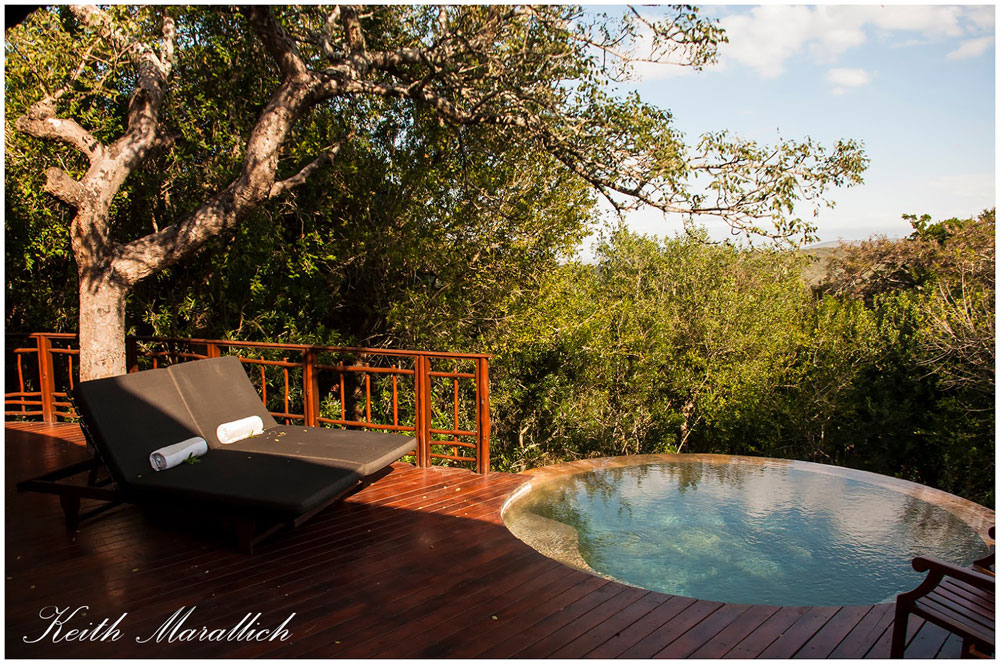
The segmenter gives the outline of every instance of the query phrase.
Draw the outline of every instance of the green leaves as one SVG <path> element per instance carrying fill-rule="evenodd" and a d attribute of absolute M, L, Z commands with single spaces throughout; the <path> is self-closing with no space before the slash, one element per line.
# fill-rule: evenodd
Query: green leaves
<path fill-rule="evenodd" d="M 673 126 L 671 113 L 615 91 L 636 60 L 665 58 L 698 68 L 712 61 L 725 35 L 690 6 L 672 7 L 656 21 L 630 9 L 612 17 L 570 6 L 377 6 L 357 13 L 367 50 L 348 57 L 343 27 L 326 6 L 275 6 L 272 12 L 316 85 L 275 159 L 277 180 L 290 177 L 337 143 L 341 151 L 291 194 L 259 203 L 227 235 L 215 237 L 185 263 L 140 282 L 126 303 L 129 328 L 155 334 L 494 352 L 495 456 L 506 469 L 574 456 L 677 450 L 746 452 L 848 463 L 958 487 L 969 496 L 992 495 L 971 471 L 993 447 L 986 424 L 992 423 L 993 223 L 915 221 L 915 237 L 899 247 L 869 246 L 877 262 L 843 260 L 841 284 L 815 300 L 801 281 L 802 260 L 793 253 L 709 245 L 695 223 L 700 215 L 720 217 L 745 236 L 782 242 L 808 239 L 814 229 L 805 212 L 829 205 L 831 188 L 858 184 L 868 162 L 861 144 L 847 139 L 827 148 L 808 138 L 763 145 L 718 130 L 689 145 Z M 73 329 L 77 270 L 69 259 L 71 211 L 42 192 L 46 167 L 80 176 L 88 164 L 71 149 L 25 136 L 11 124 L 44 94 L 67 84 L 57 110 L 107 143 L 121 136 L 138 73 L 103 29 L 84 27 L 65 9 L 41 10 L 9 33 L 6 48 L 7 325 L 10 329 Z M 177 137 L 171 150 L 152 154 L 113 194 L 108 227 L 113 242 L 124 244 L 184 218 L 243 174 L 248 140 L 283 77 L 267 50 L 241 13 L 222 7 L 111 6 L 113 27 L 154 44 L 166 10 L 177 19 L 177 52 L 162 112 L 164 132 Z M 595 196 L 604 196 L 621 211 L 643 204 L 686 215 L 689 237 L 665 242 L 614 231 L 598 245 L 596 265 L 572 259 L 591 222 Z M 941 451 L 960 470 L 939 473 Z"/>
<path fill-rule="evenodd" d="M 853 140 L 839 141 L 833 150 L 828 150 L 808 138 L 803 141 L 783 141 L 772 147 L 732 136 L 727 130 L 703 135 L 698 144 L 697 152 L 687 160 L 690 175 L 703 181 L 703 192 L 699 193 L 697 185 L 692 186 L 686 198 L 692 216 L 702 213 L 721 216 L 750 241 L 758 237 L 795 242 L 814 240 L 814 224 L 792 216 L 798 203 L 807 202 L 816 213 L 820 206 L 833 206 L 826 192 L 833 186 L 850 186 L 862 183 L 861 175 L 869 163 L 861 144 Z"/>
<path fill-rule="evenodd" d="M 212 308 L 234 328 L 251 319 L 263 331 L 283 328 L 273 307 L 259 305 L 280 267 L 291 286 L 281 301 L 297 312 L 332 308 L 341 321 L 353 305 L 309 305 L 308 280 L 331 294 L 345 284 L 359 309 L 387 312 L 349 332 L 359 338 L 420 337 L 438 325 L 407 313 L 401 302 L 458 302 L 478 291 L 482 308 L 501 299 L 512 277 L 570 253 L 584 226 L 594 195 L 604 195 L 622 210 L 642 203 L 681 213 L 718 215 L 744 231 L 782 238 L 809 232 L 810 226 L 791 215 L 796 202 L 818 198 L 828 187 L 857 181 L 865 163 L 860 147 L 847 141 L 828 154 L 812 142 L 780 144 L 774 151 L 718 133 L 702 140 L 702 157 L 690 154 L 666 109 L 653 108 L 635 95 L 619 97 L 612 85 L 634 59 L 671 59 L 697 68 L 711 61 L 724 36 L 716 24 L 688 6 L 671 8 L 655 20 L 633 9 L 612 17 L 570 6 L 536 6 L 376 6 L 359 15 L 370 62 L 355 72 L 344 61 L 343 27 L 326 6 L 274 7 L 276 18 L 315 77 L 343 76 L 358 84 L 304 109 L 280 154 L 276 178 L 287 178 L 335 144 L 350 136 L 335 163 L 311 175 L 310 188 L 260 206 L 234 236 L 260 245 L 230 278 L 244 289 L 208 287 L 213 298 L 228 290 L 229 297 L 208 307 L 187 305 L 155 287 L 181 283 L 162 277 L 132 301 L 131 322 L 156 329 L 210 326 Z M 177 21 L 176 56 L 162 111 L 163 132 L 177 137 L 170 150 L 153 154 L 113 195 L 109 223 L 113 241 L 124 244 L 181 220 L 241 174 L 250 133 L 280 82 L 279 69 L 241 13 L 218 7 L 171 8 L 111 6 L 106 27 L 84 27 L 69 10 L 39 11 L 9 34 L 6 91 L 8 124 L 47 91 L 71 82 L 57 109 L 109 144 L 121 136 L 138 73 L 107 27 L 154 46 L 166 11 Z M 59 285 L 73 279 L 66 238 L 70 212 L 42 192 L 44 167 L 57 166 L 78 177 L 87 163 L 70 149 L 24 136 L 7 126 L 7 185 L 14 219 L 30 231 L 8 243 L 8 262 L 34 272 L 51 267 Z M 19 301 L 9 322 L 75 318 L 72 303 L 60 304 L 54 287 L 50 304 L 59 308 L 51 317 Z M 199 258 L 188 286 L 200 288 L 228 274 L 227 258 Z M 387 273 L 412 291 L 395 301 L 371 274 Z M 463 316 L 456 340 L 476 333 L 483 315 Z M 231 235 L 212 243 L 215 250 L 228 246 Z M 365 86 L 376 79 L 389 87 L 377 91 Z M 629 48 L 648 41 L 648 55 Z M 339 246 L 336 252 L 322 251 L 320 244 Z M 437 250 L 450 242 L 455 254 Z M 457 256 L 473 264 L 466 272 Z M 143 306 L 151 297 L 164 305 Z"/>
<path fill-rule="evenodd" d="M 795 332 L 808 296 L 792 266 L 798 261 L 792 256 L 708 246 L 693 238 L 662 242 L 618 231 L 597 247 L 597 264 L 570 264 L 551 274 L 518 310 L 509 327 L 517 339 L 494 359 L 498 419 L 509 416 L 520 431 L 521 447 L 534 450 L 521 464 L 541 454 L 586 455 L 668 451 L 697 436 L 708 426 L 716 427 L 753 410 L 752 404 L 770 393 L 793 358 L 800 335 Z M 517 384 L 508 402 L 504 378 L 516 374 Z"/>
<path fill-rule="evenodd" d="M 697 237 L 662 242 L 625 232 L 613 233 L 596 247 L 596 264 L 569 262 L 539 278 L 508 304 L 507 319 L 494 335 L 491 369 L 494 424 L 493 455 L 500 467 L 513 469 L 583 457 L 682 450 L 795 458 L 860 468 L 923 482 L 990 505 L 993 501 L 992 474 L 993 376 L 976 368 L 992 367 L 991 287 L 973 284 L 972 274 L 992 274 L 992 222 L 987 215 L 947 241 L 956 253 L 933 258 L 934 268 L 965 276 L 965 288 L 945 297 L 904 287 L 869 298 L 810 294 L 802 279 L 807 257 L 794 252 L 707 245 Z M 937 320 L 927 312 L 934 301 Z"/>

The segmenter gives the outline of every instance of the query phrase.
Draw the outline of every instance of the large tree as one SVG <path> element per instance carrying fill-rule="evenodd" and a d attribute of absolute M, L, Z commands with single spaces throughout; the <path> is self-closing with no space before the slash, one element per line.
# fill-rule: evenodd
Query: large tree
<path fill-rule="evenodd" d="M 88 7 L 39 11 L 8 34 L 8 114 L 17 133 L 63 146 L 49 155 L 59 164 L 47 168 L 44 190 L 71 209 L 70 238 L 78 274 L 81 379 L 124 373 L 125 300 L 136 284 L 188 258 L 260 209 L 283 197 L 338 160 L 338 153 L 359 138 L 349 122 L 330 121 L 391 100 L 416 117 L 433 118 L 444 132 L 473 129 L 492 138 L 485 145 L 515 145 L 544 157 L 546 162 L 587 184 L 621 211 L 643 204 L 686 215 L 717 215 L 739 231 L 781 238 L 809 232 L 810 225 L 792 216 L 796 201 L 821 202 L 828 186 L 857 183 L 866 162 L 859 146 L 849 140 L 827 150 L 809 140 L 764 147 L 720 132 L 706 135 L 690 148 L 671 125 L 669 112 L 644 104 L 637 96 L 615 97 L 612 86 L 631 75 L 631 63 L 646 58 L 696 68 L 713 61 L 722 32 L 690 7 L 677 7 L 655 22 L 630 9 L 617 19 L 564 6 L 252 7 L 239 9 L 114 6 L 104 10 Z M 188 200 L 160 207 L 142 226 L 122 217 L 130 188 L 158 155 L 184 155 L 145 182 L 156 182 L 165 201 L 176 184 Z M 225 36 L 238 52 L 222 51 L 230 67 L 251 68 L 257 75 L 246 90 L 237 87 L 240 76 L 206 57 L 207 47 Z M 210 66 L 214 85 L 189 86 L 179 74 Z M 10 84 L 20 80 L 20 113 Z M 205 112 L 195 118 L 186 111 L 194 106 Z M 23 99 L 26 89 L 38 90 L 33 99 Z"/>

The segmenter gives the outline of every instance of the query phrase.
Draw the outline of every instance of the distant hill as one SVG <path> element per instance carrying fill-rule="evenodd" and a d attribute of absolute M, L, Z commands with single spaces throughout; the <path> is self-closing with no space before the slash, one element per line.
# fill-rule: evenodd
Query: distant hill
<path fill-rule="evenodd" d="M 822 282 L 828 274 L 828 266 L 830 261 L 843 247 L 857 243 L 851 242 L 844 242 L 838 240 L 818 243 L 801 248 L 799 252 L 806 255 L 815 257 L 803 271 L 803 278 L 808 286 L 813 287 Z"/>
<path fill-rule="evenodd" d="M 818 260 L 812 261 L 804 270 L 802 275 L 808 286 L 813 287 L 825 280 L 829 272 L 829 261 L 845 247 L 859 244 L 860 241 L 849 241 L 835 240 L 816 243 L 799 249 L 800 253 L 814 257 Z M 897 241 L 903 238 L 888 238 Z"/>

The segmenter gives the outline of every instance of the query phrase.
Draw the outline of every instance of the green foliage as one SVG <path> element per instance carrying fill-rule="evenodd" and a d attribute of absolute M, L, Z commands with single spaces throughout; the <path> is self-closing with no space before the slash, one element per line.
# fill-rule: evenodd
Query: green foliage
<path fill-rule="evenodd" d="M 629 75 L 628 62 L 600 56 L 600 50 L 652 28 L 654 51 L 676 54 L 695 68 L 711 62 L 724 34 L 688 7 L 652 27 L 632 12 L 615 18 L 584 13 L 579 7 L 547 6 L 520 9 L 500 6 L 380 6 L 362 16 L 369 51 L 446 46 L 450 57 L 437 62 L 425 85 L 466 113 L 531 117 L 532 132 L 509 125 L 453 121 L 402 95 L 337 97 L 316 106 L 300 118 L 282 151 L 278 179 L 289 177 L 322 152 L 342 143 L 336 159 L 290 195 L 263 204 L 229 234 L 214 239 L 193 258 L 141 282 L 130 294 L 126 315 L 131 331 L 154 334 L 492 352 L 493 467 L 508 470 L 581 456 L 672 451 L 742 453 L 808 459 L 862 468 L 922 481 L 992 505 L 994 396 L 994 216 L 938 222 L 912 216 L 914 234 L 905 242 L 866 242 L 833 260 L 830 278 L 813 293 L 802 282 L 803 259 L 792 252 L 710 245 L 692 228 L 690 237 L 662 242 L 617 231 L 602 240 L 594 265 L 571 258 L 589 225 L 596 194 L 625 207 L 621 194 L 680 213 L 721 213 L 738 231 L 780 238 L 808 235 L 812 226 L 794 215 L 797 202 L 824 202 L 828 187 L 857 184 L 867 163 L 860 144 L 845 140 L 828 149 L 807 140 L 766 147 L 717 131 L 686 147 L 668 111 L 610 92 Z M 120 136 L 136 73 L 102 44 L 73 77 L 96 38 L 63 7 L 36 13 L 9 34 L 5 85 L 7 328 L 71 331 L 76 319 L 76 271 L 70 254 L 70 210 L 42 192 L 47 167 L 80 177 L 87 163 L 70 149 L 14 131 L 13 124 L 41 96 L 73 80 L 58 109 L 107 143 Z M 239 174 L 251 128 L 277 85 L 278 71 L 239 13 L 211 7 L 112 6 L 116 26 L 151 41 L 166 10 L 177 19 L 177 57 L 162 114 L 165 128 L 178 137 L 170 151 L 152 155 L 122 186 L 111 209 L 110 234 L 122 244 L 180 220 Z M 310 67 L 325 67 L 322 7 L 286 7 L 274 10 Z M 425 63 L 401 62 L 394 81 L 423 76 Z M 324 416 L 343 417 L 339 402 L 321 403 Z M 379 383 L 373 390 L 383 405 L 390 389 Z"/>
<path fill-rule="evenodd" d="M 811 227 L 792 215 L 795 202 L 821 201 L 827 187 L 858 182 L 867 162 L 860 145 L 847 140 L 827 151 L 811 142 L 783 142 L 772 150 L 721 132 L 705 136 L 695 152 L 686 146 L 668 111 L 648 105 L 636 95 L 617 97 L 613 83 L 632 76 L 628 43 L 651 35 L 649 57 L 698 68 L 714 61 L 724 33 L 690 6 L 673 7 L 655 22 L 630 9 L 612 17 L 573 6 L 383 6 L 367 9 L 360 18 L 369 53 L 394 55 L 425 48 L 419 60 L 402 59 L 378 75 L 447 100 L 460 118 L 403 94 L 355 94 L 333 97 L 306 110 L 283 147 L 278 179 L 288 177 L 339 142 L 346 145 L 332 166 L 314 175 L 309 189 L 261 206 L 233 234 L 214 240 L 203 253 L 217 253 L 251 241 L 242 257 L 195 258 L 199 264 L 159 275 L 131 296 L 127 325 L 138 331 L 251 330 L 274 337 L 308 332 L 282 329 L 282 312 L 326 317 L 314 337 L 334 338 L 332 330 L 365 310 L 379 310 L 377 319 L 351 324 L 345 336 L 390 342 L 384 320 L 393 327 L 414 308 L 426 312 L 422 297 L 441 301 L 484 291 L 489 302 L 508 287 L 509 274 L 496 275 L 497 266 L 521 274 L 527 263 L 544 265 L 580 237 L 593 192 L 610 198 L 622 209 L 643 201 L 677 212 L 719 214 L 743 231 L 785 238 L 808 233 Z M 87 161 L 61 143 L 30 138 L 12 127 L 42 96 L 58 99 L 58 115 L 73 119 L 107 145 L 122 136 L 138 72 L 106 29 L 84 25 L 68 7 L 37 11 L 7 35 L 6 114 L 8 326 L 68 329 L 78 312 L 65 286 L 75 280 L 68 239 L 71 212 L 43 192 L 45 168 L 60 168 L 73 178 L 83 175 Z M 241 13 L 218 7 L 120 6 L 107 9 L 107 25 L 140 45 L 156 42 L 164 13 L 176 20 L 176 55 L 161 115 L 162 133 L 175 137 L 170 150 L 153 154 L 112 195 L 109 239 L 124 245 L 182 219 L 239 175 L 251 130 L 279 82 L 278 69 Z M 336 60 L 344 36 L 326 7 L 284 7 L 273 10 L 308 67 L 319 72 Z M 327 293 L 346 283 L 354 311 L 324 300 L 309 306 L 303 283 L 315 283 L 318 274 Z M 276 308 L 254 303 L 274 286 L 279 272 L 287 276 Z M 456 339 L 478 334 L 476 321 L 464 321 Z M 477 263 L 473 280 L 458 264 L 461 255 Z M 181 295 L 190 287 L 209 292 L 210 298 Z M 692 190 L 704 180 L 712 197 Z M 416 319 L 410 323 L 421 329 L 436 323 Z M 452 243 L 451 256 L 433 249 Z"/>
<path fill-rule="evenodd" d="M 792 253 L 711 246 L 690 238 L 661 242 L 619 231 L 599 247 L 597 265 L 569 263 L 526 290 L 527 296 L 511 304 L 509 327 L 497 341 L 494 363 L 494 457 L 503 467 L 514 469 L 576 457 L 677 450 L 795 458 L 860 468 L 937 486 L 991 506 L 993 502 L 993 222 L 990 213 L 978 219 L 949 224 L 948 241 L 934 253 L 913 243 L 889 253 L 894 269 L 924 274 L 919 283 L 891 289 L 878 269 L 866 271 L 873 283 L 825 284 L 814 297 L 802 282 L 804 259 Z M 871 256 L 871 244 L 848 250 L 844 262 Z"/>
<path fill-rule="evenodd" d="M 173 269 L 137 289 L 135 301 L 145 301 L 146 323 L 158 334 L 197 332 L 204 335 L 230 334 L 243 339 L 307 341 L 405 346 L 433 338 L 436 350 L 479 348 L 482 331 L 493 324 L 493 307 L 527 275 L 547 270 L 576 245 L 585 231 L 592 199 L 582 185 L 519 146 L 483 145 L 484 137 L 473 131 L 442 132 L 431 122 L 386 112 L 377 120 L 366 140 L 346 148 L 339 163 L 310 188 L 299 190 L 285 205 L 266 210 L 240 227 L 232 242 L 220 242 L 178 271 Z M 410 131 L 414 121 L 422 123 L 420 132 Z"/>
<path fill-rule="evenodd" d="M 127 313 L 129 329 L 142 333 L 232 336 L 249 339 L 405 344 L 436 323 L 423 315 L 439 306 L 456 309 L 470 296 L 481 300 L 480 313 L 511 287 L 511 280 L 548 267 L 582 238 L 592 202 L 585 183 L 519 136 L 496 134 L 483 128 L 450 126 L 410 101 L 361 97 L 335 100 L 317 107 L 298 124 L 283 156 L 280 178 L 293 174 L 338 137 L 351 136 L 334 164 L 314 175 L 309 186 L 261 207 L 230 236 L 218 238 L 190 261 L 139 284 L 130 296 Z M 239 173 L 246 140 L 278 77 L 241 15 L 203 6 L 175 12 L 181 39 L 163 115 L 165 124 L 178 136 L 170 153 L 156 154 L 125 185 L 116 200 L 112 227 L 115 238 L 123 242 L 163 227 L 190 212 Z M 50 64 L 43 75 L 50 89 L 69 77 L 73 52 L 86 52 L 88 35 L 75 26 L 70 12 L 37 12 L 11 36 L 7 71 L 8 327 L 19 329 L 73 329 L 76 316 L 68 235 L 70 212 L 43 193 L 42 166 L 59 166 L 72 157 L 78 176 L 84 163 L 68 149 L 14 132 L 11 124 L 37 98 L 38 62 Z M 110 139 L 120 132 L 130 75 L 127 70 L 94 66 L 77 79 L 72 103 L 90 107 L 104 100 L 107 114 L 79 119 L 100 138 Z M 412 31 L 436 21 L 436 9 L 385 8 L 368 47 L 417 46 Z M 512 67 L 500 72 L 511 86 L 519 76 L 538 81 L 573 75 L 569 70 L 536 71 L 526 61 L 521 72 Z M 463 317 L 452 335 L 464 345 L 490 317 L 485 313 Z M 316 7 L 287 12 L 286 21 L 304 27 L 325 18 Z M 138 30 L 156 14 L 121 10 L 127 29 Z M 471 30 L 484 8 L 470 8 L 467 17 Z M 538 32 L 538 48 L 557 48 Z M 414 334 L 394 334 L 404 321 Z"/>
<path fill-rule="evenodd" d="M 554 273 L 533 302 L 520 302 L 510 324 L 520 334 L 494 359 L 498 416 L 518 428 L 517 446 L 508 460 L 515 466 L 570 453 L 581 455 L 674 451 L 704 426 L 730 427 L 746 408 L 774 387 L 771 383 L 793 359 L 797 332 L 793 326 L 808 295 L 797 282 L 798 259 L 790 253 L 740 251 L 732 247 L 711 246 L 695 237 L 663 243 L 619 231 L 598 247 L 597 265 L 569 264 Z"/>

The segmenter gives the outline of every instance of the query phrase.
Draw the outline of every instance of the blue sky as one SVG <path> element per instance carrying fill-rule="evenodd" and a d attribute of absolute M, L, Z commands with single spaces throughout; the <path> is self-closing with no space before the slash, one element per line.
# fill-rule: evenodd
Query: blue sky
<path fill-rule="evenodd" d="M 816 221 L 821 241 L 862 239 L 876 233 L 899 238 L 912 230 L 901 218 L 902 213 L 931 214 L 935 219 L 973 215 L 995 204 L 995 14 L 994 6 L 887 5 L 819 6 L 768 5 L 764 6 L 702 6 L 702 15 L 720 19 L 730 41 L 720 47 L 720 63 L 700 72 L 667 64 L 639 66 L 636 72 L 641 79 L 633 85 L 646 101 L 672 111 L 676 125 L 692 143 L 704 131 L 729 129 L 742 136 L 771 144 L 779 138 L 811 137 L 831 146 L 839 137 L 862 140 L 871 163 L 862 186 L 834 191 L 835 209 L 822 209 Z M 681 224 L 655 210 L 632 213 L 626 221 L 634 231 L 671 236 Z M 728 235 L 716 221 L 706 224 L 716 238 Z M 811 209 L 796 210 L 797 215 L 811 218 Z"/>

